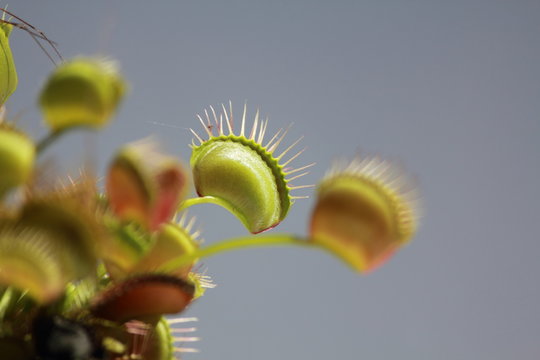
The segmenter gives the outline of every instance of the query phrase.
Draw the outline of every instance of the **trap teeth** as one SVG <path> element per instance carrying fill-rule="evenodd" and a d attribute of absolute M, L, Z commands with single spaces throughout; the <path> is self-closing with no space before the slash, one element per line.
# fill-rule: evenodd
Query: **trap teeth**
<path fill-rule="evenodd" d="M 53 237 L 46 233 L 3 224 L 0 228 L 0 283 L 7 286 L 13 286 L 21 291 L 25 291 L 38 303 L 48 303 L 58 298 L 63 292 L 68 281 L 74 278 L 72 273 L 61 265 L 62 251 Z"/>
<path fill-rule="evenodd" d="M 223 113 L 218 117 L 211 106 L 211 111 L 205 111 L 206 120 L 198 116 L 206 135 L 200 135 L 191 130 L 199 144 L 192 146 L 193 150 L 190 162 L 197 193 L 203 198 L 202 202 L 214 203 L 225 208 L 235 215 L 251 233 L 258 233 L 277 226 L 286 216 L 292 202 L 290 190 L 303 188 L 306 186 L 290 186 L 285 176 L 289 174 L 283 169 L 304 151 L 290 152 L 302 138 L 299 139 L 279 154 L 275 151 L 288 132 L 281 130 L 263 146 L 268 121 L 259 121 L 259 114 L 257 110 L 251 131 L 246 130 L 246 105 L 243 112 L 240 133 L 234 134 L 232 120 L 234 115 L 223 106 Z M 211 119 L 210 112 L 213 116 L 213 124 Z M 283 159 L 286 154 L 289 160 Z"/>
<path fill-rule="evenodd" d="M 385 262 L 398 249 L 408 242 L 415 232 L 417 224 L 415 200 L 413 196 L 416 192 L 406 185 L 409 179 L 391 163 L 377 158 L 356 159 L 331 171 L 319 185 L 316 204 L 312 214 L 310 230 L 311 240 L 334 253 L 357 271 L 368 272 Z"/>
<path fill-rule="evenodd" d="M 95 267 L 97 260 L 96 237 L 100 235 L 99 227 L 94 217 L 78 204 L 67 198 L 61 196 L 47 199 L 33 199 L 24 206 L 18 223 L 24 227 L 48 234 L 62 251 L 61 261 L 63 268 L 77 278 L 81 278 L 90 274 Z"/>

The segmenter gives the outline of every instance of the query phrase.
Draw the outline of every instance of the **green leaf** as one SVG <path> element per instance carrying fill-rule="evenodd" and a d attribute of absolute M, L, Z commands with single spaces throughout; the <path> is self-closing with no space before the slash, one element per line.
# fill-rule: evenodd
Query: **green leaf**
<path fill-rule="evenodd" d="M 0 24 L 0 106 L 3 105 L 8 98 L 15 90 L 17 86 L 18 79 L 14 62 L 8 39 L 12 26 L 4 23 L 5 24 Z"/>

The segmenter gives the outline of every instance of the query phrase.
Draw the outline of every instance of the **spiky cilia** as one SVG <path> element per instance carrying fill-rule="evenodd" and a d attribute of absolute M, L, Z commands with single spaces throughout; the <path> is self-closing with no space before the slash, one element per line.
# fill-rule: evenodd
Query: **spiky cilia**
<path fill-rule="evenodd" d="M 279 155 L 275 157 L 274 152 L 288 131 L 280 130 L 265 146 L 263 143 L 268 121 L 261 122 L 259 130 L 259 111 L 255 116 L 253 127 L 249 136 L 244 135 L 245 128 L 246 108 L 245 106 L 240 134 L 234 134 L 232 123 L 232 108 L 229 115 L 223 105 L 224 112 L 218 120 L 213 107 L 211 110 L 214 116 L 215 126 L 210 122 L 209 111 L 205 111 L 208 121 L 206 125 L 199 115 L 199 119 L 209 137 L 205 140 L 192 130 L 200 144 L 193 143 L 193 153 L 190 161 L 197 193 L 211 202 L 221 205 L 235 214 L 252 233 L 258 233 L 275 226 L 285 218 L 290 208 L 293 197 L 289 194 L 291 190 L 310 186 L 292 186 L 286 176 L 303 169 L 290 170 L 285 167 L 304 151 L 302 150 L 284 163 L 280 162 L 284 155 L 292 149 L 301 139 L 299 139 Z M 223 128 L 223 116 L 229 130 L 227 135 Z M 219 134 L 213 135 L 214 126 Z M 295 177 L 305 176 L 305 173 Z"/>

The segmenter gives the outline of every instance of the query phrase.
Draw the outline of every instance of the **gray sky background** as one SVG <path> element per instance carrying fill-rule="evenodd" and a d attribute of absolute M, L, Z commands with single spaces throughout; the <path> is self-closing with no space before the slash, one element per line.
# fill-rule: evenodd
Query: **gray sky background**
<path fill-rule="evenodd" d="M 47 1 L 11 0 L 8 8 L 54 38 L 65 57 L 103 54 L 118 60 L 132 88 L 113 124 L 98 135 L 80 133 L 61 140 L 46 156 L 63 162 L 65 171 L 76 171 L 78 162 L 91 158 L 102 174 L 109 158 L 120 144 L 155 133 L 167 148 L 188 162 L 190 135 L 186 128 L 198 126 L 194 115 L 207 106 L 232 100 L 238 110 L 246 100 L 252 112 L 258 106 L 269 118 L 272 132 L 294 121 L 288 143 L 303 135 L 309 149 L 296 164 L 318 163 L 304 183 L 316 183 L 335 158 L 353 155 L 357 150 L 383 155 L 402 162 L 419 180 L 425 211 L 417 237 L 387 264 L 368 276 L 358 276 L 328 254 L 302 249 L 251 249 L 207 259 L 204 264 L 218 285 L 189 309 L 187 315 L 199 317 L 200 354 L 187 355 L 186 359 L 271 359 L 470 360 L 540 359 L 540 244 L 538 230 L 540 219 L 540 97 L 540 2 L 531 0 L 401 1 Z M 11 115 L 20 115 L 20 123 L 37 138 L 45 133 L 36 106 L 37 93 L 52 65 L 27 34 L 17 30 L 10 38 L 20 77 L 19 88 L 8 103 Z M 244 229 L 223 209 L 206 204 L 196 210 L 208 244 L 227 236 L 246 234 Z M 313 199 L 297 202 L 278 231 L 305 234 Z"/>

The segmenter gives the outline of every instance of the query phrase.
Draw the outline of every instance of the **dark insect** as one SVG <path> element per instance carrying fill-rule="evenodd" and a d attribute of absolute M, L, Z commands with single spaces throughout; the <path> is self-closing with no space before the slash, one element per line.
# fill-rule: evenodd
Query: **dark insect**
<path fill-rule="evenodd" d="M 105 353 L 101 346 L 98 346 L 96 341 L 89 329 L 82 324 L 59 316 L 40 315 L 33 321 L 32 331 L 32 335 L 35 351 L 39 359 L 46 360 L 99 360 L 104 359 Z"/>

